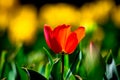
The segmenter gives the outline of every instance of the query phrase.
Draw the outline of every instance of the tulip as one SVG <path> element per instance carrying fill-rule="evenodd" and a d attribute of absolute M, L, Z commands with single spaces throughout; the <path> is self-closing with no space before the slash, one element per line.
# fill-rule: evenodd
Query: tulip
<path fill-rule="evenodd" d="M 53 52 L 58 53 L 63 52 L 67 54 L 71 54 L 76 48 L 79 42 L 84 38 L 85 34 L 85 28 L 84 27 L 80 27 L 76 30 L 73 32 L 71 32 L 71 26 L 69 25 L 64 25 L 66 24 L 60 25 L 58 25 L 53 31 L 50 26 L 45 24 L 44 27 L 44 34 L 47 45 L 50 47 L 51 50 L 52 48 Z"/>

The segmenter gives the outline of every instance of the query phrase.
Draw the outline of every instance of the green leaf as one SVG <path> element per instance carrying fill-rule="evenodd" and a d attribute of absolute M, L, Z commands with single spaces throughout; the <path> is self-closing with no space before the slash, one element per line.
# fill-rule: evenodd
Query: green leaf
<path fill-rule="evenodd" d="M 39 64 L 38 72 L 43 75 L 45 74 L 45 72 L 44 69 L 45 71 L 45 66 L 43 64 Z"/>
<path fill-rule="evenodd" d="M 0 78 L 1 76 L 2 71 L 5 61 L 6 51 L 4 51 L 1 53 L 0 62 Z"/>
<path fill-rule="evenodd" d="M 24 69 L 26 68 L 22 68 L 17 65 L 16 64 L 17 71 L 17 75 L 16 79 L 19 80 L 30 80 L 29 77 L 29 76 L 25 71 Z"/>
<path fill-rule="evenodd" d="M 112 59 L 112 52 L 111 49 L 108 53 L 108 54 L 105 60 L 106 64 L 109 63 L 111 63 Z"/>
<path fill-rule="evenodd" d="M 67 80 L 76 80 L 74 75 L 72 73 L 70 69 L 71 68 L 64 67 L 64 79 Z M 68 73 L 70 73 L 69 75 L 68 77 Z"/>
<path fill-rule="evenodd" d="M 17 46 L 17 48 L 15 52 L 16 56 L 15 57 L 15 62 L 18 64 L 16 65 L 23 66 L 23 63 L 24 65 L 27 60 L 26 59 L 26 55 L 24 53 L 22 45 L 18 45 L 20 46 Z M 22 59 L 21 60 L 21 58 L 22 58 Z"/>
<path fill-rule="evenodd" d="M 112 50 L 110 50 L 106 58 L 106 68 L 105 77 L 109 80 L 113 79 L 118 80 L 119 80 L 119 77 L 117 69 L 114 58 L 113 58 L 112 54 Z"/>
<path fill-rule="evenodd" d="M 115 58 L 116 64 L 120 64 L 120 48 L 119 48 L 117 57 Z"/>
<path fill-rule="evenodd" d="M 43 48 L 45 51 L 49 59 L 51 65 L 55 64 L 54 63 L 51 55 L 48 50 L 44 47 Z"/>
<path fill-rule="evenodd" d="M 61 78 L 61 60 L 58 61 L 58 62 L 54 64 L 51 72 L 51 76 L 53 80 L 60 80 Z"/>
<path fill-rule="evenodd" d="M 84 65 L 80 65 L 78 74 L 84 79 L 82 80 L 86 80 L 87 78 L 87 72 Z"/>
<path fill-rule="evenodd" d="M 8 76 L 8 80 L 15 80 L 15 79 L 17 75 L 16 67 L 14 63 L 14 62 L 11 63 L 12 69 L 9 73 Z"/>
<path fill-rule="evenodd" d="M 76 64 L 76 73 L 78 73 L 80 64 L 82 59 L 82 54 L 80 50 L 79 55 L 79 59 L 77 63 Z"/>
<path fill-rule="evenodd" d="M 45 68 L 45 76 L 48 80 L 50 77 L 51 71 L 53 66 L 51 66 L 48 62 Z"/>
<path fill-rule="evenodd" d="M 59 59 L 60 58 L 53 59 L 48 50 L 44 47 L 42 48 L 45 50 L 48 57 L 49 61 L 46 65 L 45 70 L 45 76 L 48 80 L 50 77 L 50 76 L 53 66 L 56 62 L 57 61 L 58 63 Z"/>
<path fill-rule="evenodd" d="M 71 73 L 77 73 L 78 71 L 81 60 L 82 57 L 80 56 L 82 56 L 80 51 L 78 52 L 77 50 L 77 53 L 74 58 L 73 62 L 70 67 L 66 67 L 66 66 L 64 67 L 68 68 L 68 70 L 66 74 L 65 75 L 65 79 L 68 79 L 70 77 Z"/>
<path fill-rule="evenodd" d="M 10 63 L 6 62 L 4 65 L 4 69 L 3 67 L 1 78 L 3 79 L 4 78 L 8 80 L 15 80 L 17 74 L 16 70 L 16 66 L 15 66 L 14 62 L 8 62 Z"/>
<path fill-rule="evenodd" d="M 29 76 L 30 79 L 28 80 L 48 80 L 46 78 L 37 72 L 29 69 L 24 69 Z M 24 80 L 25 80 L 25 79 L 24 78 Z"/>
<path fill-rule="evenodd" d="M 57 58 L 53 59 L 54 63 L 55 65 L 60 59 L 61 58 Z"/>
<path fill-rule="evenodd" d="M 106 73 L 105 74 L 107 79 L 110 80 L 114 80 L 112 79 L 118 80 L 119 79 L 117 70 L 114 59 L 113 58 L 111 63 L 106 65 Z"/>
<path fill-rule="evenodd" d="M 83 80 L 79 75 L 75 75 L 75 76 L 77 79 L 78 80 Z"/>
<path fill-rule="evenodd" d="M 60 58 L 56 58 L 52 61 L 54 61 L 54 64 L 51 65 L 49 62 L 46 64 L 45 71 L 45 76 L 48 80 L 50 78 L 51 72 L 54 65 L 55 64 L 60 60 Z"/>

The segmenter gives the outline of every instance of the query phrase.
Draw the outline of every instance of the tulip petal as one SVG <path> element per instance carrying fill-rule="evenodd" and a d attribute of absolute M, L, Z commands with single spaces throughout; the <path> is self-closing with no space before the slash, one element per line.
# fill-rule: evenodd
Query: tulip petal
<path fill-rule="evenodd" d="M 58 53 L 62 51 L 62 48 L 56 39 L 56 38 L 53 37 L 51 41 L 51 49 L 56 53 Z"/>
<path fill-rule="evenodd" d="M 84 38 L 85 34 L 85 28 L 83 27 L 79 27 L 78 29 L 74 31 L 77 35 L 78 43 Z"/>
<path fill-rule="evenodd" d="M 60 45 L 54 37 L 53 35 L 52 28 L 51 30 L 50 26 L 46 25 L 44 27 L 44 34 L 46 42 L 51 49 L 56 53 L 63 51 L 62 50 L 61 46 Z"/>
<path fill-rule="evenodd" d="M 70 26 L 68 25 L 62 24 L 64 25 L 60 25 L 54 29 L 53 34 L 54 32 L 54 38 L 55 36 L 57 40 L 60 44 L 63 50 L 65 48 L 65 44 L 68 36 L 70 33 Z"/>
<path fill-rule="evenodd" d="M 74 51 L 78 44 L 77 36 L 75 32 L 72 32 L 68 37 L 65 48 L 65 52 L 69 54 L 70 54 Z"/>
<path fill-rule="evenodd" d="M 52 32 L 52 28 L 51 30 L 50 26 L 46 25 L 44 25 L 44 34 L 46 42 L 51 49 L 51 47 L 50 43 L 52 36 L 51 38 Z"/>

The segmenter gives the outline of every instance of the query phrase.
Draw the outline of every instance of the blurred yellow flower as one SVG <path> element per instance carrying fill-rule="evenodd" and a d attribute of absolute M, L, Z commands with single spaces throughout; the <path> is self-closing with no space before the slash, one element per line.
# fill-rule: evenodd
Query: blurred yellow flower
<path fill-rule="evenodd" d="M 19 0 L 0 0 L 0 8 L 5 9 L 7 9 L 13 7 L 13 5 Z"/>
<path fill-rule="evenodd" d="M 114 2 L 111 0 L 106 0 L 102 1 L 103 0 L 99 1 L 94 4 L 93 5 L 93 9 L 92 7 L 93 12 L 93 16 L 94 20 L 96 20 L 98 22 L 105 22 L 109 16 L 110 15 L 110 11 L 111 11 L 114 5 Z"/>
<path fill-rule="evenodd" d="M 96 22 L 95 21 L 94 19 L 93 21 L 93 13 L 92 13 L 90 8 L 92 8 L 87 5 L 87 4 L 85 5 L 84 6 L 80 8 L 79 13 L 80 11 L 80 16 L 79 25 L 81 25 L 85 27 L 86 31 L 86 32 L 90 32 L 95 30 L 97 26 Z"/>
<path fill-rule="evenodd" d="M 106 20 L 104 19 L 108 17 L 111 10 L 114 5 L 115 4 L 111 1 L 95 1 L 97 2 L 89 3 L 85 4 L 84 6 L 80 8 L 81 15 L 83 18 L 92 19 L 96 21 L 102 21 Z"/>
<path fill-rule="evenodd" d="M 32 6 L 25 6 L 21 7 L 21 8 L 17 10 L 16 14 L 12 19 L 10 23 L 9 32 L 9 36 L 11 41 L 14 42 L 24 42 L 28 43 L 32 41 L 33 40 L 35 36 L 34 37 L 35 33 L 37 24 L 36 21 L 37 16 L 36 18 L 37 15 L 36 14 L 36 9 Z"/>
<path fill-rule="evenodd" d="M 84 5 L 79 9 L 75 9 L 75 7 L 65 4 L 48 5 L 46 5 L 42 7 L 39 14 L 41 15 L 39 17 L 40 21 L 38 21 L 42 24 L 48 24 L 52 26 L 56 27 L 56 25 L 61 24 L 69 24 L 75 26 L 81 26 L 79 25 L 85 26 L 86 30 L 86 32 L 90 32 L 95 30 L 97 27 L 97 23 L 105 22 L 107 19 L 108 16 L 109 18 L 109 14 L 111 10 L 114 5 L 113 1 L 112 0 L 106 1 L 107 0 L 103 1 L 100 0 L 95 2 L 89 3 L 88 3 Z"/>
<path fill-rule="evenodd" d="M 112 13 L 112 18 L 115 24 L 120 28 L 120 5 L 115 7 L 114 6 Z"/>
<path fill-rule="evenodd" d="M 72 6 L 65 4 L 57 4 L 55 5 L 46 5 L 41 8 L 40 12 L 40 16 L 38 17 L 40 17 L 40 21 L 41 23 L 45 23 L 55 27 L 60 24 L 64 24 L 62 23 L 67 24 L 77 24 L 79 18 L 79 14 L 76 9 Z"/>
<path fill-rule="evenodd" d="M 109 14 L 113 6 L 113 5 L 112 1 L 95 1 L 97 2 L 89 3 L 88 3 L 84 5 L 79 9 L 80 15 L 79 25 L 81 25 L 85 26 L 86 30 L 86 32 L 90 32 L 95 30 L 97 27 L 97 23 L 100 23 L 106 21 L 107 17 L 109 17 Z"/>
<path fill-rule="evenodd" d="M 8 24 L 9 17 L 7 12 L 3 10 L 0 10 L 0 29 L 2 30 L 7 29 L 5 28 L 9 25 Z"/>

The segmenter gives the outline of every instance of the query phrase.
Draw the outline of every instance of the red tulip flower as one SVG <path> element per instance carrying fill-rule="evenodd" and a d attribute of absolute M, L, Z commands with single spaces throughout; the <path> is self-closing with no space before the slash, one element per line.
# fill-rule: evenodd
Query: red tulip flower
<path fill-rule="evenodd" d="M 84 27 L 80 27 L 76 30 L 73 32 L 71 32 L 71 28 L 70 25 L 66 25 L 65 24 L 61 25 L 58 25 L 53 31 L 50 26 L 46 25 L 44 25 L 44 34 L 47 45 L 56 53 L 63 52 L 67 54 L 71 54 L 76 48 L 78 44 L 83 38 L 85 35 L 85 28 Z"/>

